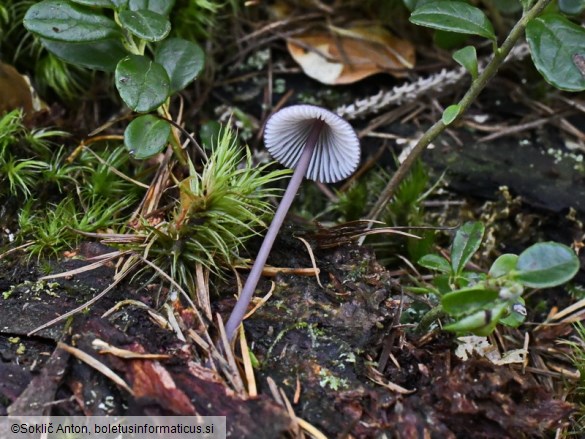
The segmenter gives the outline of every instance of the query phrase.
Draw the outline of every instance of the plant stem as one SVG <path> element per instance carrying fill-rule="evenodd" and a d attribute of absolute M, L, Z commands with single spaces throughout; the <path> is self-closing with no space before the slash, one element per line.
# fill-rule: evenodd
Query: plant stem
<path fill-rule="evenodd" d="M 171 129 L 171 134 L 169 142 L 176 158 L 182 166 L 186 166 L 188 163 L 185 151 L 182 148 L 177 129 L 173 126 Z M 164 119 L 171 120 L 171 116 L 169 111 L 168 102 L 166 102 L 157 108 L 157 113 Z"/>
<path fill-rule="evenodd" d="M 525 13 L 512 29 L 500 48 L 495 51 L 494 56 L 475 81 L 473 81 L 469 89 L 458 104 L 461 108 L 458 118 L 466 111 L 496 73 L 503 62 L 523 33 L 528 22 L 538 16 L 552 0 L 539 0 L 534 7 Z M 394 193 L 402 181 L 407 175 L 415 162 L 434 139 L 445 130 L 446 126 L 440 119 L 426 131 L 406 158 L 401 164 L 382 192 L 376 203 L 366 217 L 371 220 L 377 220 L 394 195 Z"/>
<path fill-rule="evenodd" d="M 265 264 L 278 233 L 280 229 L 308 168 L 317 141 L 324 125 L 322 120 L 316 119 L 313 124 L 305 146 L 297 163 L 292 177 L 270 225 L 260 249 L 238 300 L 225 326 L 227 337 L 231 341 L 243 319 L 263 270 Z"/>
<path fill-rule="evenodd" d="M 447 316 L 441 305 L 437 305 L 436 307 L 432 308 L 426 313 L 423 315 L 415 329 L 415 332 L 419 334 L 426 332 L 434 321 L 443 317 Z"/>

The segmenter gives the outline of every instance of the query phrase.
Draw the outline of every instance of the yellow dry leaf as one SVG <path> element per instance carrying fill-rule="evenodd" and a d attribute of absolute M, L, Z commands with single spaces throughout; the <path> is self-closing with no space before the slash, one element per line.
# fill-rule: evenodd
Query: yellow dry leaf
<path fill-rule="evenodd" d="M 287 47 L 291 55 L 307 75 L 325 84 L 334 85 L 352 83 L 374 74 L 384 72 L 391 74 L 397 77 L 402 77 L 406 75 L 406 70 L 413 67 L 415 59 L 414 46 L 409 42 L 396 37 L 380 26 L 365 27 L 361 25 L 346 29 L 331 27 L 331 33 L 319 33 L 297 37 L 287 41 Z"/>
<path fill-rule="evenodd" d="M 0 114 L 13 110 L 17 108 L 22 108 L 26 114 L 30 115 L 35 112 L 41 110 L 42 104 L 39 99 L 26 76 L 20 74 L 13 66 L 0 62 Z"/>

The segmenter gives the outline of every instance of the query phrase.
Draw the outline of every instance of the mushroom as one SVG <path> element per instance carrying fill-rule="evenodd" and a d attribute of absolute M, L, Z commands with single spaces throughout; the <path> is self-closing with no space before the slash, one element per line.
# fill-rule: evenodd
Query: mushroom
<path fill-rule="evenodd" d="M 358 166 L 360 158 L 360 149 L 358 137 L 350 124 L 332 112 L 316 106 L 308 105 L 295 105 L 283 109 L 275 113 L 268 121 L 265 128 L 264 139 L 265 145 L 270 154 L 283 165 L 295 170 L 278 207 L 244 286 L 237 302 L 226 324 L 226 333 L 229 340 L 233 339 L 236 330 L 241 323 L 250 302 L 275 239 L 304 177 L 324 183 L 334 183 L 351 175 Z"/>

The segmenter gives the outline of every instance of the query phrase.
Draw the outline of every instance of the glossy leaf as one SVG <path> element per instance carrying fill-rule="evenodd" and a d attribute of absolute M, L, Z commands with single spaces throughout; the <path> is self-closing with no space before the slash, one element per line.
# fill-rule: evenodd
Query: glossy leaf
<path fill-rule="evenodd" d="M 124 134 L 124 143 L 130 154 L 137 159 L 146 159 L 162 151 L 166 145 L 171 131 L 171 127 L 169 123 L 152 115 L 142 115 L 133 120 L 128 126 Z"/>
<path fill-rule="evenodd" d="M 128 8 L 132 11 L 144 10 L 148 10 L 166 16 L 168 16 L 172 9 L 174 5 L 174 0 L 128 0 Z"/>
<path fill-rule="evenodd" d="M 457 118 L 461 111 L 461 106 L 456 104 L 447 107 L 444 111 L 442 115 L 442 120 L 443 124 L 448 125 L 449 125 Z"/>
<path fill-rule="evenodd" d="M 90 8 L 60 0 L 45 0 L 31 6 L 26 13 L 23 22 L 27 30 L 47 39 L 64 42 L 90 42 L 119 37 L 118 27 L 114 21 L 97 13 Z"/>
<path fill-rule="evenodd" d="M 101 71 L 114 72 L 120 59 L 124 58 L 128 53 L 120 41 L 116 39 L 103 40 L 99 41 L 83 43 L 74 43 L 60 42 L 41 38 L 42 45 L 48 50 L 66 62 L 87 68 Z"/>
<path fill-rule="evenodd" d="M 517 302 L 511 305 L 510 314 L 505 317 L 500 319 L 500 323 L 501 323 L 507 326 L 515 328 L 521 325 L 525 321 L 527 312 L 525 306 L 525 300 L 521 297 L 517 298 Z"/>
<path fill-rule="evenodd" d="M 515 269 L 518 259 L 518 255 L 512 254 L 503 254 L 497 258 L 492 265 L 489 271 L 489 275 L 494 278 L 502 277 L 506 275 Z"/>
<path fill-rule="evenodd" d="M 571 15 L 577 15 L 583 12 L 585 8 L 585 0 L 558 0 L 559 10 L 563 13 Z"/>
<path fill-rule="evenodd" d="M 487 289 L 482 286 L 474 286 L 474 287 L 459 289 L 446 294 L 441 299 L 441 303 L 444 310 L 448 313 L 454 315 L 458 315 L 470 313 L 484 308 L 498 298 L 498 291 Z"/>
<path fill-rule="evenodd" d="M 451 253 L 451 263 L 453 270 L 456 274 L 460 274 L 475 252 L 478 250 L 482 240 L 484 232 L 484 225 L 480 222 L 467 222 L 458 230 L 453 241 Z"/>
<path fill-rule="evenodd" d="M 481 310 L 454 323 L 444 327 L 445 330 L 455 332 L 470 332 L 476 335 L 485 336 L 489 335 L 494 330 L 500 319 L 505 313 L 508 307 L 506 303 L 502 303 L 489 310 Z"/>
<path fill-rule="evenodd" d="M 538 288 L 544 288 L 557 286 L 562 284 L 573 278 L 580 268 L 579 260 L 572 249 L 562 244 L 553 242 L 542 243 L 534 244 L 519 255 L 514 275 L 514 279 L 529 287 Z"/>
<path fill-rule="evenodd" d="M 439 255 L 433 254 L 429 254 L 424 256 L 418 260 L 418 264 L 424 267 L 429 269 L 434 270 L 445 273 L 451 272 L 451 267 L 449 262 L 443 257 Z"/>
<path fill-rule="evenodd" d="M 436 29 L 466 34 L 475 34 L 492 40 L 496 40 L 492 24 L 483 12 L 478 8 L 463 2 L 453 1 L 435 1 L 416 8 L 410 16 L 410 21 L 415 24 Z"/>
<path fill-rule="evenodd" d="M 115 76 L 115 82 L 120 95 L 126 104 L 133 110 L 137 112 L 148 112 L 158 107 L 169 97 L 170 81 L 167 73 L 163 66 L 143 56 L 135 55 L 130 55 L 120 61 L 116 67 Z"/>
<path fill-rule="evenodd" d="M 112 2 L 111 0 L 71 0 L 75 3 L 76 3 L 88 6 L 97 7 L 113 8 L 115 6 Z"/>
<path fill-rule="evenodd" d="M 124 10 L 119 13 L 119 18 L 120 22 L 124 28 L 128 29 L 131 33 L 144 40 L 152 42 L 159 41 L 165 38 L 170 31 L 171 25 L 168 19 L 164 16 L 158 13 L 146 10 L 131 11 L 129 10 Z"/>
<path fill-rule="evenodd" d="M 574 56 L 579 55 L 585 55 L 585 29 L 573 23 L 561 15 L 555 14 L 550 14 L 531 20 L 526 27 L 526 35 L 533 61 L 537 69 L 550 84 L 562 90 L 573 91 L 585 91 L 585 76 L 574 62 Z"/>
<path fill-rule="evenodd" d="M 165 69 L 170 79 L 170 92 L 174 93 L 183 89 L 198 76 L 202 69 L 204 64 L 204 54 L 199 45 L 179 38 L 170 38 L 160 43 L 155 53 L 155 61 L 162 65 Z"/>
<path fill-rule="evenodd" d="M 477 55 L 476 50 L 474 46 L 467 46 L 453 53 L 453 59 L 459 64 L 465 68 L 470 74 L 474 80 L 478 78 L 478 68 Z"/>

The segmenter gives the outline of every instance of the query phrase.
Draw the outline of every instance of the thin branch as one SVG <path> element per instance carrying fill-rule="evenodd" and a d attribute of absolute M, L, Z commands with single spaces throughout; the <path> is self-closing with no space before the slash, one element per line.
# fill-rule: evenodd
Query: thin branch
<path fill-rule="evenodd" d="M 471 85 L 469 89 L 458 104 L 461 108 L 458 118 L 465 113 L 470 106 L 496 73 L 516 43 L 521 37 L 528 22 L 538 16 L 552 0 L 539 0 L 534 7 L 524 14 L 522 18 L 518 21 L 500 48 L 496 50 L 494 56 L 476 80 Z M 440 119 L 426 131 L 407 157 L 398 168 L 396 172 L 383 190 L 377 201 L 367 216 L 370 220 L 377 220 L 387 205 L 392 199 L 397 188 L 410 171 L 415 162 L 421 155 L 429 144 L 445 130 L 446 126 Z"/>

